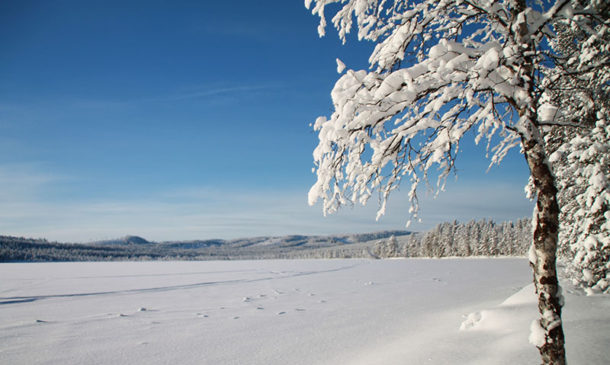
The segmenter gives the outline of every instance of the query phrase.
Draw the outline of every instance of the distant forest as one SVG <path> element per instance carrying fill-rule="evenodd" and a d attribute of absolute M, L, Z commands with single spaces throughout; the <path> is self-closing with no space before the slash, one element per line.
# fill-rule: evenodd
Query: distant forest
<path fill-rule="evenodd" d="M 531 242 L 531 223 L 529 219 L 521 219 L 514 223 L 509 221 L 497 224 L 490 220 L 473 221 L 463 224 L 456 221 L 437 225 L 434 229 L 422 234 L 415 234 L 404 237 L 391 237 L 387 240 L 378 241 L 374 247 L 373 253 L 379 257 L 438 257 L 497 256 L 526 256 Z"/>
<path fill-rule="evenodd" d="M 129 236 L 120 239 L 84 244 L 50 242 L 44 239 L 33 239 L 20 237 L 0 236 L 0 262 L 96 261 L 188 260 L 284 259 L 317 258 L 380 258 L 403 257 L 502 256 L 525 256 L 531 241 L 530 219 L 522 219 L 515 222 L 505 222 L 498 224 L 490 220 L 473 221 L 466 223 L 453 222 L 440 224 L 430 231 L 423 233 L 415 233 L 407 231 L 388 231 L 365 234 L 318 236 L 307 236 L 299 235 L 276 237 L 260 237 L 231 240 L 213 240 L 150 242 L 141 237 Z"/>

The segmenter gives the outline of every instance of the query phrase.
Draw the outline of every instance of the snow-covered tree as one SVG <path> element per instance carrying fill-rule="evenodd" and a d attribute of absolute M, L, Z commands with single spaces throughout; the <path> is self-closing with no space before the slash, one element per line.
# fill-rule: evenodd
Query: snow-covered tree
<path fill-rule="evenodd" d="M 551 40 L 551 46 L 556 55 L 556 63 L 560 72 L 555 72 L 547 83 L 548 92 L 543 96 L 559 107 L 555 119 L 576 127 L 570 128 L 553 127 L 545 137 L 547 150 L 553 165 L 559 191 L 558 198 L 561 210 L 560 217 L 559 250 L 566 262 L 567 271 L 574 280 L 589 291 L 608 292 L 610 287 L 610 146 L 610 88 L 610 67 L 583 67 L 582 57 L 595 57 L 597 62 L 607 60 L 608 55 L 607 46 L 610 42 L 610 34 L 606 33 L 591 39 L 587 38 L 585 31 L 566 18 L 555 21 L 557 36 Z M 602 19 L 609 19 L 610 5 L 606 4 L 602 14 Z M 593 19 L 586 24 L 591 28 L 600 28 L 598 22 Z M 606 50 L 601 52 L 591 53 L 586 51 L 592 46 Z"/>
<path fill-rule="evenodd" d="M 607 118 L 600 112 L 593 128 L 589 130 L 554 131 L 549 137 L 547 147 L 552 152 L 550 159 L 553 163 L 559 189 L 558 200 L 561 208 L 560 219 L 559 244 L 560 253 L 565 262 L 568 275 L 588 292 L 610 292 L 610 160 L 610 126 Z"/>
<path fill-rule="evenodd" d="M 456 256 L 470 256 L 472 253 L 468 235 L 468 229 L 466 225 L 462 224 L 456 228 L 456 236 L 454 240 L 456 249 Z"/>
<path fill-rule="evenodd" d="M 415 234 L 410 234 L 407 241 L 403 244 L 401 255 L 404 257 L 412 257 L 417 255 L 418 249 L 419 248 L 418 241 L 416 238 Z"/>
<path fill-rule="evenodd" d="M 440 191 L 453 169 L 462 139 L 468 131 L 474 131 L 476 143 L 485 140 L 492 164 L 498 164 L 512 147 L 520 146 L 529 167 L 537 201 L 533 217 L 533 243 L 530 255 L 541 317 L 532 327 L 531 341 L 538 347 L 544 364 L 565 364 L 564 338 L 561 319 L 561 297 L 556 270 L 559 213 L 556 184 L 544 142 L 546 126 L 566 124 L 555 118 L 560 106 L 547 96 L 555 80 L 571 70 L 558 67 L 557 56 L 549 47 L 557 33 L 556 24 L 563 22 L 581 30 L 580 54 L 576 62 L 581 73 L 608 66 L 608 43 L 598 41 L 608 34 L 607 1 L 482 0 L 305 0 L 305 5 L 320 17 L 319 35 L 324 35 L 326 23 L 325 12 L 327 5 L 333 14 L 332 22 L 344 43 L 349 32 L 355 27 L 359 39 L 375 42 L 368 70 L 347 70 L 344 63 L 338 60 L 338 71 L 342 74 L 331 93 L 334 109 L 330 118 L 319 117 L 313 125 L 319 136 L 319 143 L 314 152 L 317 180 L 309 194 L 310 205 L 321 199 L 324 213 L 336 211 L 341 205 L 357 202 L 365 204 L 376 190 L 380 195 L 379 217 L 384 214 L 388 196 L 405 179 L 409 179 L 412 218 L 417 218 L 418 205 L 417 192 L 420 185 L 433 177 Z M 582 108 L 593 108 L 584 102 Z"/>
<path fill-rule="evenodd" d="M 567 256 L 568 270 L 574 280 L 589 291 L 609 293 L 610 288 L 610 183 L 608 179 L 610 168 L 610 126 L 606 120 L 600 118 L 595 129 L 600 129 L 599 133 L 591 133 L 579 134 L 565 143 L 551 156 L 552 160 L 565 162 L 556 171 L 560 185 L 559 198 L 562 207 L 561 218 L 560 240 Z"/>
<path fill-rule="evenodd" d="M 376 243 L 373 250 L 374 255 L 380 258 L 384 258 L 397 257 L 399 256 L 399 252 L 398 243 L 396 237 L 393 235 L 386 240 L 381 240 Z"/>
<path fill-rule="evenodd" d="M 386 244 L 387 251 L 388 257 L 398 257 L 399 255 L 399 250 L 398 243 L 396 238 L 393 234 L 388 240 Z"/>
<path fill-rule="evenodd" d="M 503 222 L 500 227 L 499 242 L 499 249 L 503 251 L 507 255 L 511 256 L 516 255 L 518 251 L 517 246 L 517 238 L 515 232 L 515 227 L 512 222 Z"/>

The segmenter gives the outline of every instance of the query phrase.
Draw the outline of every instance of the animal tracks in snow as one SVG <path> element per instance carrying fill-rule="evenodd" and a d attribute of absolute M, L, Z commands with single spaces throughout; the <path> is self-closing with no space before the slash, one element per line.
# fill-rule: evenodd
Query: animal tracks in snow
<path fill-rule="evenodd" d="M 226 305 L 217 308 L 228 312 L 230 319 L 242 319 L 246 320 L 252 316 L 260 318 L 262 316 L 286 316 L 291 314 L 303 313 L 316 307 L 326 303 L 326 300 L 318 298 L 316 292 L 302 288 L 296 287 L 289 290 L 285 288 L 271 288 L 268 292 L 250 293 L 239 297 L 240 299 Z M 199 312 L 196 316 L 206 318 L 207 316 L 203 316 Z M 244 308 L 252 308 L 248 310 L 244 310 Z"/>
<path fill-rule="evenodd" d="M 83 317 L 73 317 L 67 320 L 57 322 L 44 319 L 33 319 L 30 325 L 56 325 L 68 322 L 80 323 L 89 322 L 120 321 L 125 325 L 137 327 L 146 326 L 149 330 L 167 322 L 168 315 L 171 321 L 186 321 L 195 318 L 203 325 L 216 325 L 220 322 L 235 321 L 264 320 L 274 318 L 279 321 L 287 320 L 291 316 L 303 316 L 321 309 L 327 302 L 322 295 L 310 289 L 297 287 L 289 288 L 269 288 L 265 291 L 245 293 L 230 300 L 226 299 L 222 302 L 208 301 L 210 305 L 185 313 L 176 312 L 173 306 L 161 307 L 155 307 L 143 302 L 127 307 L 120 308 L 114 311 L 102 313 L 96 315 Z"/>
<path fill-rule="evenodd" d="M 125 275 L 110 275 L 92 276 L 87 274 L 76 276 L 81 280 L 99 279 L 100 284 L 78 287 L 69 287 L 35 293 L 17 291 L 14 296 L 0 297 L 0 306 L 27 305 L 41 301 L 69 303 L 75 301 L 102 301 L 106 298 L 122 297 L 123 302 L 118 305 L 107 306 L 106 312 L 88 313 L 84 311 L 68 313 L 60 320 L 34 317 L 26 324 L 18 324 L 18 326 L 64 326 L 76 323 L 100 326 L 127 326 L 131 328 L 142 328 L 148 331 L 171 322 L 191 321 L 195 320 L 198 326 L 217 326 L 221 322 L 230 323 L 234 321 L 241 322 L 267 320 L 285 321 L 292 317 L 300 317 L 302 321 L 309 321 L 310 316 L 315 316 L 331 308 L 327 303 L 327 293 L 316 290 L 319 286 L 301 285 L 306 278 L 350 269 L 355 265 L 342 265 L 334 268 L 296 271 L 288 270 L 271 271 L 263 269 L 239 271 L 245 275 L 239 276 L 233 271 L 227 272 L 227 277 L 207 277 L 208 271 L 180 273 L 170 275 L 136 272 Z M 158 301 L 161 296 L 173 295 L 171 292 L 188 293 L 188 300 L 180 303 Z M 126 278 L 139 280 L 133 283 L 109 285 Z M 158 280 L 169 276 L 173 280 Z"/>

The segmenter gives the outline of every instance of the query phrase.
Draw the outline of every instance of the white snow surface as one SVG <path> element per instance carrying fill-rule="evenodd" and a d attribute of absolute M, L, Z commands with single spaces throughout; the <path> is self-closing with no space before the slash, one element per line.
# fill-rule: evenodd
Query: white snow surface
<path fill-rule="evenodd" d="M 495 259 L 294 260 L 189 262 L 34 263 L 2 264 L 0 270 L 0 364 L 401 364 L 539 364 L 537 348 L 528 343 L 530 324 L 538 315 L 527 259 Z M 564 313 L 568 361 L 574 364 L 603 364 L 610 356 L 610 298 L 603 295 L 586 296 L 564 287 L 566 302 Z"/>

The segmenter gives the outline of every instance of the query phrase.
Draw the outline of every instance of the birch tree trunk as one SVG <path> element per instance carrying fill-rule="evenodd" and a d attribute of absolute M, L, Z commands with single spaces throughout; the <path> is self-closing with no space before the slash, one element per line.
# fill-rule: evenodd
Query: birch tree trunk
<path fill-rule="evenodd" d="M 559 209 L 556 196 L 557 190 L 552 172 L 546 160 L 546 155 L 541 141 L 535 138 L 522 141 L 526 160 L 530 169 L 537 195 L 536 205 L 532 223 L 533 233 L 533 240 L 530 258 L 538 302 L 538 307 L 541 317 L 538 324 L 544 333 L 544 341 L 536 344 L 540 352 L 543 364 L 565 365 L 564 335 L 562 325 L 561 314 L 563 302 L 557 276 L 556 261 L 559 221 Z"/>
<path fill-rule="evenodd" d="M 516 43 L 523 49 L 524 55 L 521 60 L 523 89 L 527 91 L 531 101 L 522 107 L 517 109 L 521 118 L 524 122 L 520 134 L 524 153 L 535 189 L 537 199 L 532 221 L 533 235 L 532 247 L 530 251 L 530 261 L 533 271 L 533 279 L 538 298 L 539 322 L 532 324 L 530 339 L 538 348 L 544 365 L 565 365 L 565 342 L 561 319 L 562 299 L 557 276 L 556 260 L 559 226 L 559 208 L 557 200 L 557 189 L 554 176 L 547 159 L 543 138 L 538 122 L 538 115 L 535 109 L 536 103 L 534 81 L 536 77 L 534 57 L 536 50 L 525 16 L 528 8 L 525 0 L 513 0 L 511 6 L 512 17 L 515 21 L 513 30 Z"/>

